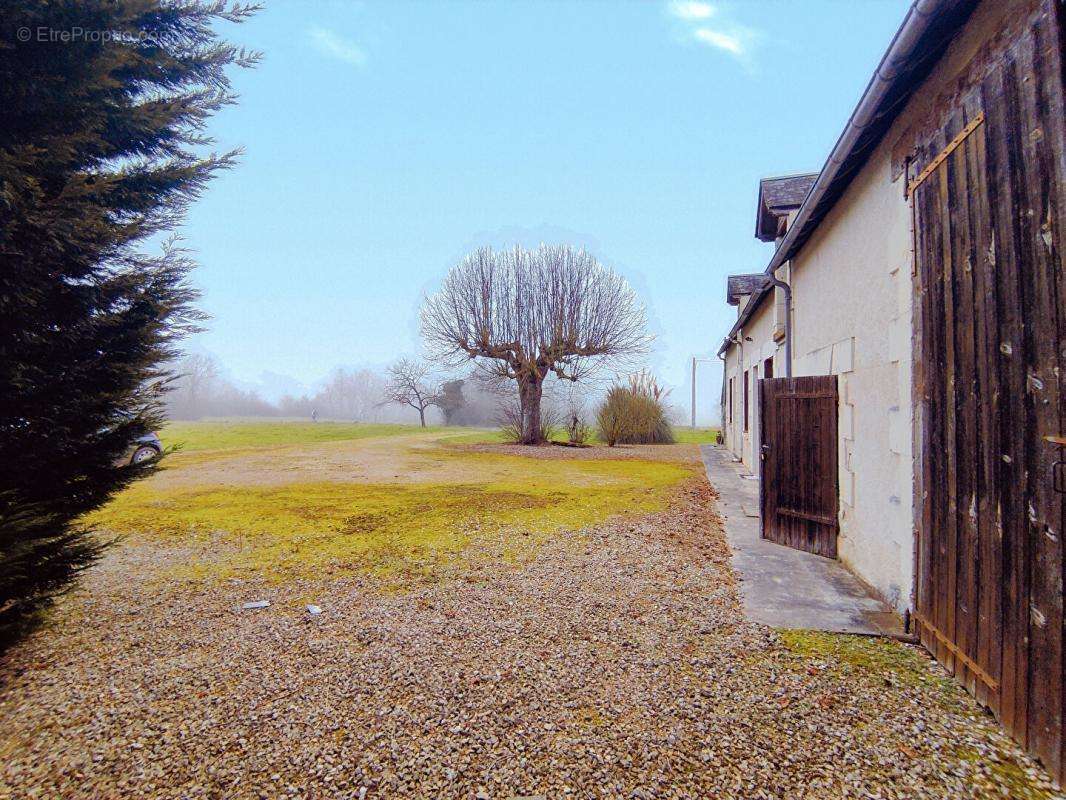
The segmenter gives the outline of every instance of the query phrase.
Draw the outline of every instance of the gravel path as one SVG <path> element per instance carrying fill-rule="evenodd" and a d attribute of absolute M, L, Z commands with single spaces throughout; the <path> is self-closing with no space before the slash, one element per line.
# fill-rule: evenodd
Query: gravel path
<path fill-rule="evenodd" d="M 708 485 L 700 479 L 683 488 L 669 512 L 558 537 L 521 565 L 499 560 L 503 539 L 490 537 L 456 574 L 401 594 L 382 594 L 367 578 L 266 588 L 246 583 L 209 586 L 173 583 L 164 570 L 183 554 L 129 545 L 113 552 L 56 611 L 53 624 L 0 660 L 0 797 L 85 798 L 507 798 L 538 795 L 547 798 L 925 798 L 1041 797 L 1042 775 L 974 704 L 915 649 L 894 643 L 782 635 L 743 620 Z M 273 602 L 267 610 L 238 611 L 240 603 L 265 597 Z M 317 618 L 305 613 L 307 602 L 324 608 Z"/>

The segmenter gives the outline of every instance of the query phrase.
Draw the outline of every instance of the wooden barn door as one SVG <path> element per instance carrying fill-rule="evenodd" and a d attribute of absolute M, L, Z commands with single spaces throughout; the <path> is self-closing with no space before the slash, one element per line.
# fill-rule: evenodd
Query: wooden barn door
<path fill-rule="evenodd" d="M 910 174 L 916 241 L 914 394 L 917 444 L 915 503 L 918 544 L 916 618 L 922 642 L 1058 778 L 1063 779 L 1063 498 L 1054 485 L 1055 462 L 1061 457 L 1052 438 L 1065 432 L 1062 381 L 1066 380 L 1066 280 L 1062 268 L 1064 154 L 1061 75 L 1054 27 L 1045 16 L 1026 31 L 990 65 L 936 135 L 920 149 Z"/>
<path fill-rule="evenodd" d="M 837 552 L 838 515 L 837 426 L 838 401 L 836 376 L 807 376 L 809 377 L 765 379 L 759 382 L 762 537 L 771 541 L 835 559 Z"/>

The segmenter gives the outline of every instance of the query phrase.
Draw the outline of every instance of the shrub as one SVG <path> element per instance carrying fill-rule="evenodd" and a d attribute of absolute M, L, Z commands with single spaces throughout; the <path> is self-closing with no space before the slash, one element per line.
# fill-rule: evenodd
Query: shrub
<path fill-rule="evenodd" d="M 567 419 L 566 430 L 570 444 L 579 446 L 585 445 L 592 436 L 592 428 L 584 420 L 584 410 L 582 404 L 577 402 L 572 401 L 567 412 Z"/>
<path fill-rule="evenodd" d="M 667 418 L 667 411 L 664 401 L 667 391 L 649 374 L 643 371 L 630 377 L 626 384 L 616 384 L 609 389 L 605 398 L 597 410 L 597 422 L 601 438 L 610 446 L 618 444 L 667 444 L 675 441 L 672 429 Z"/>
<path fill-rule="evenodd" d="M 516 400 L 500 406 L 498 420 L 503 438 L 506 442 L 514 444 L 524 444 L 522 433 L 522 411 L 520 403 Z M 549 405 L 541 406 L 540 415 L 540 421 L 539 442 L 549 442 L 559 427 L 558 412 Z"/>

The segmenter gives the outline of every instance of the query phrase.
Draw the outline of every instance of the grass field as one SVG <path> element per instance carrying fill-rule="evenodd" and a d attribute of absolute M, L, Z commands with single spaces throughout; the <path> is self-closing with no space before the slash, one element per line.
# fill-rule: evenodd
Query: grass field
<path fill-rule="evenodd" d="M 428 574 L 477 541 L 481 531 L 513 531 L 502 555 L 516 558 L 552 532 L 595 524 L 614 514 L 642 514 L 662 508 L 670 488 L 692 475 L 693 465 L 677 461 L 677 447 L 665 447 L 638 458 L 615 458 L 620 452 L 601 447 L 565 452 L 566 458 L 545 458 L 463 446 L 498 441 L 495 432 L 476 429 L 422 429 L 412 426 L 329 423 L 224 421 L 171 424 L 161 433 L 166 445 L 181 445 L 181 450 L 166 457 L 156 475 L 131 487 L 87 521 L 105 531 L 134 539 L 202 548 L 206 556 L 181 567 L 186 576 L 226 578 L 255 575 L 273 580 L 356 569 L 383 575 Z"/>
<path fill-rule="evenodd" d="M 255 447 L 263 448 L 294 444 L 310 444 L 322 442 L 356 440 L 366 438 L 441 431 L 446 429 L 434 427 L 423 429 L 416 425 L 372 424 L 333 422 L 271 421 L 237 421 L 224 419 L 193 422 L 171 422 L 159 433 L 166 447 L 177 446 L 184 452 Z"/>
<path fill-rule="evenodd" d="M 685 426 L 675 426 L 674 429 L 675 440 L 679 443 L 694 444 L 710 444 L 714 443 L 719 432 L 719 428 L 709 427 L 702 427 L 692 428 Z"/>
<path fill-rule="evenodd" d="M 720 429 L 712 427 L 699 427 L 694 429 L 686 426 L 674 426 L 673 430 L 676 443 L 683 444 L 711 444 L 715 442 Z M 504 437 L 501 431 L 494 429 L 476 429 L 452 441 L 461 442 L 504 442 Z M 560 429 L 553 433 L 552 440 L 558 442 L 565 442 L 567 438 L 566 432 Z M 601 439 L 595 434 L 592 439 L 593 443 L 604 443 Z M 450 430 L 442 428 L 438 430 Z"/>

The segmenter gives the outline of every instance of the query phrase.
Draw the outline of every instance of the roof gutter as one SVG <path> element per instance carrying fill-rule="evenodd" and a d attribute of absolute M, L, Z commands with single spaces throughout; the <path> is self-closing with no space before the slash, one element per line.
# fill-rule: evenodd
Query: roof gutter
<path fill-rule="evenodd" d="M 894 84 L 908 69 L 916 47 L 938 14 L 958 4 L 957 0 L 916 0 L 912 5 L 840 136 L 784 238 L 776 250 L 766 270 L 769 275 L 793 256 L 798 249 L 796 242 L 811 216 L 844 164 L 852 158 L 860 137 L 885 113 L 880 106 Z"/>
<path fill-rule="evenodd" d="M 781 265 L 795 256 L 824 215 L 823 202 L 833 204 L 844 189 L 836 183 L 843 181 L 846 186 L 874 146 L 880 141 L 881 135 L 870 136 L 870 131 L 896 115 L 911 96 L 911 91 L 898 91 L 905 82 L 924 78 L 924 73 L 912 76 L 913 72 L 939 59 L 939 53 L 929 51 L 929 45 L 919 46 L 942 19 L 960 10 L 966 17 L 976 4 L 976 0 L 915 0 L 889 46 L 862 96 L 785 236 L 778 246 L 765 271 L 771 277 Z M 731 337 L 750 318 L 766 293 L 764 289 L 752 297 L 723 343 L 723 350 L 728 347 Z M 899 95 L 889 102 L 893 94 Z"/>

